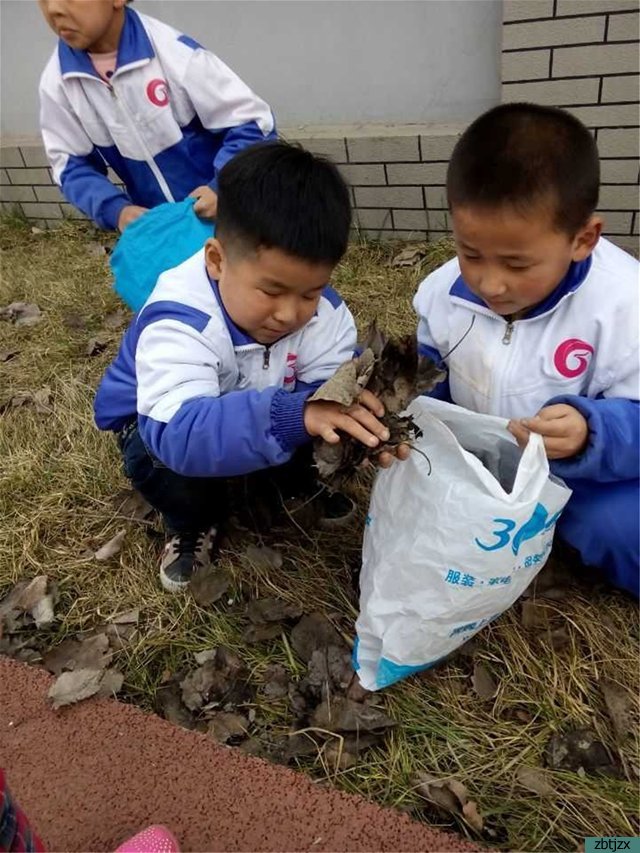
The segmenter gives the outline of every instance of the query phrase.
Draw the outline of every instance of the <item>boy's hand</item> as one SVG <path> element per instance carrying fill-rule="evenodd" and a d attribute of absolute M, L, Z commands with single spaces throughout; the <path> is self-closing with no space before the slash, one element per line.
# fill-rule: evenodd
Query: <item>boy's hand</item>
<path fill-rule="evenodd" d="M 521 447 L 525 446 L 532 431 L 543 436 L 545 448 L 549 459 L 561 459 L 574 456 L 583 451 L 587 443 L 589 431 L 587 421 L 579 411 L 570 405 L 562 404 L 556 404 L 542 408 L 535 417 L 509 421 L 508 428 Z"/>
<path fill-rule="evenodd" d="M 403 461 L 409 457 L 411 450 L 410 444 L 401 444 L 392 450 L 382 452 L 378 455 L 377 460 L 379 467 L 386 468 L 390 467 L 396 460 Z"/>
<path fill-rule="evenodd" d="M 118 220 L 118 230 L 122 233 L 127 226 L 147 212 L 148 208 L 135 205 L 127 205 L 120 212 Z"/>
<path fill-rule="evenodd" d="M 304 412 L 304 424 L 307 431 L 311 436 L 320 437 L 332 445 L 340 441 L 338 430 L 351 436 L 367 446 L 374 448 L 389 438 L 389 431 L 377 418 L 384 416 L 384 407 L 370 391 L 364 390 L 360 396 L 359 402 L 347 408 L 335 402 L 317 401 L 307 403 Z"/>
<path fill-rule="evenodd" d="M 214 220 L 217 214 L 218 195 L 208 185 L 202 185 L 193 190 L 189 196 L 197 199 L 194 205 L 194 211 L 200 218 Z"/>

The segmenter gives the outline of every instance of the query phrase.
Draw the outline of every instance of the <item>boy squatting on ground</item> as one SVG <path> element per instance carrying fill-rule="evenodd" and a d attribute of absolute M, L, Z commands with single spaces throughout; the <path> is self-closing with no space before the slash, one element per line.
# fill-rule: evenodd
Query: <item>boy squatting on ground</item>
<path fill-rule="evenodd" d="M 44 16 L 60 39 L 43 73 L 40 84 L 40 122 L 45 149 L 56 180 L 67 200 L 104 228 L 122 230 L 151 207 L 195 195 L 195 212 L 203 218 L 216 218 L 218 173 L 229 159 L 249 145 L 276 137 L 272 111 L 224 63 L 188 36 L 159 21 L 126 7 L 127 0 L 38 0 Z M 127 187 L 124 193 L 107 178 L 107 166 L 111 166 Z"/>
<path fill-rule="evenodd" d="M 307 402 L 308 395 L 354 355 L 356 331 L 352 315 L 337 294 L 325 284 L 347 247 L 351 217 L 348 189 L 334 165 L 286 143 L 271 142 L 254 146 L 234 158 L 220 173 L 216 238 L 209 239 L 202 250 L 181 265 L 161 275 L 150 298 L 128 328 L 115 361 L 108 368 L 96 394 L 95 412 L 98 428 L 117 432 L 126 474 L 151 505 L 160 511 L 172 536 L 161 559 L 160 580 L 169 592 L 186 588 L 197 565 L 210 561 L 213 543 L 226 509 L 226 478 L 275 467 L 283 482 L 295 480 L 298 491 L 310 496 L 319 491 L 308 458 L 305 465 L 301 457 L 315 435 L 336 443 L 338 429 L 373 447 L 390 436 L 378 419 L 385 411 L 373 393 L 364 392 L 359 403 L 345 412 L 337 403 Z M 325 512 L 332 518 L 342 515 L 333 498 L 322 491 Z M 389 465 L 393 457 L 381 453 L 380 464 Z"/>
<path fill-rule="evenodd" d="M 473 329 L 447 361 L 448 377 L 433 393 L 472 410 L 510 418 L 509 429 L 522 446 L 533 431 L 543 435 L 552 472 L 564 479 L 574 492 L 558 523 L 558 536 L 578 551 L 584 564 L 604 571 L 611 584 L 638 595 L 639 567 L 639 265 L 633 258 L 600 236 L 603 221 L 595 213 L 599 189 L 599 160 L 595 141 L 581 122 L 562 110 L 525 104 L 505 104 L 476 119 L 457 143 L 448 169 L 447 189 L 457 256 L 423 281 L 413 302 L 419 317 L 418 337 L 421 351 L 437 360 L 463 337 L 474 317 Z M 496 545 L 508 542 L 508 531 L 496 523 Z"/>

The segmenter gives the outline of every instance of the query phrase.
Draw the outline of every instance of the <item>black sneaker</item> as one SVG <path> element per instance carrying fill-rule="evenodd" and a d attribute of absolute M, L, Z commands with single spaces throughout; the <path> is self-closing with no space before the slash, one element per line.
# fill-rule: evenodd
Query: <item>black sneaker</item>
<path fill-rule="evenodd" d="M 329 492 L 326 488 L 318 498 L 321 514 L 320 527 L 327 529 L 338 529 L 347 526 L 354 516 L 356 511 L 356 506 L 353 500 L 343 493 L 338 491 Z"/>
<path fill-rule="evenodd" d="M 166 545 L 161 558 L 160 567 L 160 580 L 164 589 L 173 593 L 185 591 L 197 569 L 209 565 L 212 558 L 214 542 L 217 535 L 217 529 L 213 527 L 203 532 L 196 532 L 184 533 L 173 536 Z"/>

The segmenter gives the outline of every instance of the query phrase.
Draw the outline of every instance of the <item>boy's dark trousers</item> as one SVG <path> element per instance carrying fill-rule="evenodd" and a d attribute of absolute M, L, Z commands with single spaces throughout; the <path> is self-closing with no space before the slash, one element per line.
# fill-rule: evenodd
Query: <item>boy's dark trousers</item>
<path fill-rule="evenodd" d="M 168 468 L 147 449 L 140 436 L 135 420 L 118 434 L 118 443 L 122 454 L 125 473 L 135 489 L 162 515 L 168 531 L 171 535 L 203 531 L 212 527 L 219 527 L 227 518 L 229 511 L 228 478 L 190 477 L 179 474 Z M 278 500 L 301 495 L 311 496 L 319 490 L 312 466 L 312 447 L 311 442 L 298 450 L 287 464 L 251 474 L 250 496 L 260 491 L 270 493 Z"/>

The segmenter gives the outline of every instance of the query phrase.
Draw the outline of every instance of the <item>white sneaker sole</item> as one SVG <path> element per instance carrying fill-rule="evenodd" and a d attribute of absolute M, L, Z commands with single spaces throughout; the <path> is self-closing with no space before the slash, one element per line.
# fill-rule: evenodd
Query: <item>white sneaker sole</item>
<path fill-rule="evenodd" d="M 163 569 L 160 569 L 159 574 L 161 585 L 165 591 L 172 593 L 182 593 L 187 591 L 190 585 L 190 581 L 174 581 L 166 575 Z"/>

